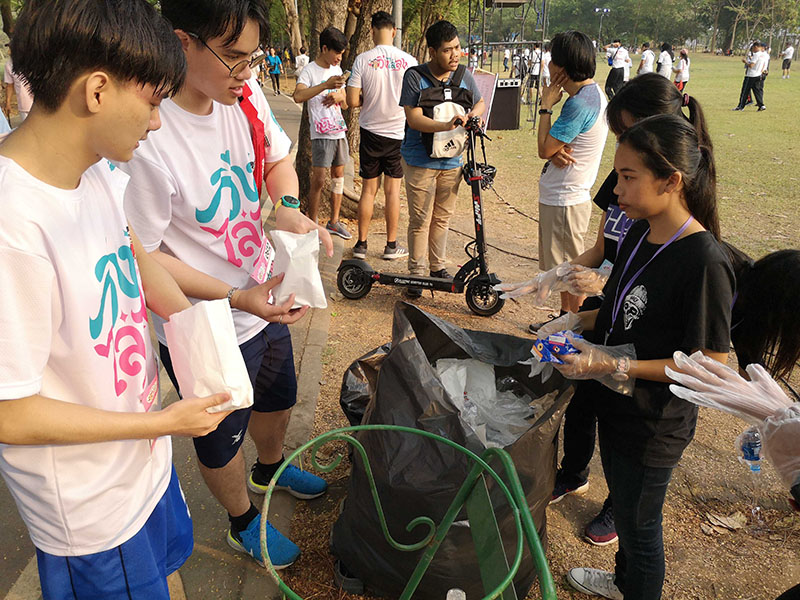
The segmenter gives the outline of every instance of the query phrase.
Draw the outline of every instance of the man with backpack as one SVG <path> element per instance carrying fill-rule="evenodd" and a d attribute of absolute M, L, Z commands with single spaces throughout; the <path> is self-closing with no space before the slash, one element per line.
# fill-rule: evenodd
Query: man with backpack
<path fill-rule="evenodd" d="M 409 69 L 405 72 L 399 104 L 404 107 L 407 122 L 401 150 L 409 209 L 408 243 L 409 247 L 408 271 L 413 275 L 425 275 L 425 255 L 427 252 L 430 277 L 451 278 L 446 269 L 446 245 L 450 219 L 454 211 L 458 189 L 461 179 L 462 154 L 465 147 L 466 132 L 458 123 L 483 114 L 485 104 L 473 78 L 463 65 L 459 65 L 461 50 L 457 29 L 452 23 L 441 19 L 426 30 L 429 62 Z M 407 297 L 418 298 L 422 292 L 419 287 L 406 287 Z"/>
<path fill-rule="evenodd" d="M 610 70 L 606 80 L 605 89 L 606 94 L 610 100 L 625 82 L 625 67 L 631 63 L 627 49 L 621 46 L 621 41 L 617 39 L 610 45 L 606 47 L 606 57 Z"/>

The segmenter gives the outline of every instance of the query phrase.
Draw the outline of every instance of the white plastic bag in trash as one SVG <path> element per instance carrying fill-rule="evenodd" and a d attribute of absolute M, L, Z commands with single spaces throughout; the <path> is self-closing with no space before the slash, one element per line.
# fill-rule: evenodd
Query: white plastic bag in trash
<path fill-rule="evenodd" d="M 253 403 L 253 388 L 238 343 L 230 307 L 226 299 L 202 301 L 183 311 L 173 314 L 164 326 L 164 330 L 175 374 L 183 397 L 203 397 L 227 391 L 231 396 L 231 400 L 220 405 L 209 408 L 207 412 L 219 412 L 251 407 Z"/>
<path fill-rule="evenodd" d="M 441 382 L 459 412 L 459 417 L 465 428 L 472 431 L 484 447 L 506 447 L 517 441 L 531 426 L 529 419 L 535 415 L 535 410 L 530 405 L 531 399 L 528 395 L 520 396 L 509 390 L 499 391 L 495 376 L 494 366 L 475 359 L 440 359 L 433 365 Z"/>
<path fill-rule="evenodd" d="M 274 230 L 270 233 L 275 249 L 275 259 L 273 269 L 274 274 L 285 272 L 285 277 L 282 283 L 276 286 L 272 291 L 276 304 L 280 305 L 288 300 L 291 294 L 295 294 L 294 308 L 305 306 L 313 308 L 327 308 L 327 302 L 318 266 L 319 250 L 319 233 L 315 230 L 306 234 L 299 234 L 283 231 Z"/>

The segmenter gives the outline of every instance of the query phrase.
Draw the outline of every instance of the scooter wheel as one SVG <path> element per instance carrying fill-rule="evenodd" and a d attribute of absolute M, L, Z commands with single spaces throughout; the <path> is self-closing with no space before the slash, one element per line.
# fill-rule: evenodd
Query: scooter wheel
<path fill-rule="evenodd" d="M 467 285 L 465 293 L 466 297 L 466 302 L 471 311 L 480 316 L 492 316 L 501 310 L 505 302 L 489 282 L 476 280 L 472 279 Z"/>
<path fill-rule="evenodd" d="M 337 287 L 344 297 L 351 299 L 359 299 L 365 296 L 370 291 L 373 281 L 365 271 L 360 267 L 356 265 L 348 265 L 339 270 L 337 278 Z"/>

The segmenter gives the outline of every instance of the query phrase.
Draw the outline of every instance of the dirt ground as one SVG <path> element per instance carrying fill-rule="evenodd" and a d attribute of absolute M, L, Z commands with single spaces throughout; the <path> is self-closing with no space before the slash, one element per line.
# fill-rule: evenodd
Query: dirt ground
<path fill-rule="evenodd" d="M 674 473 L 664 511 L 664 523 L 667 569 L 664 597 L 677 600 L 771 600 L 800 580 L 800 516 L 789 509 L 786 493 L 769 465 L 763 470 L 756 493 L 765 524 L 759 525 L 751 517 L 741 530 L 704 533 L 708 526 L 707 513 L 726 516 L 739 512 L 750 516 L 754 493 L 752 476 L 736 457 L 733 440 L 747 426 L 734 417 L 702 409 L 695 438 Z M 315 435 L 347 424 L 338 404 L 342 374 L 354 359 L 391 339 L 391 317 L 394 303 L 402 299 L 400 288 L 376 286 L 360 301 L 349 301 L 334 292 L 331 329 L 324 357 L 324 379 L 317 412 Z M 607 491 L 597 451 L 593 460 L 589 492 L 582 497 L 570 496 L 548 509 L 548 558 L 561 598 L 584 598 L 570 588 L 563 577 L 570 567 L 585 566 L 612 569 L 617 544 L 595 548 L 582 540 L 583 527 L 601 507 Z M 327 551 L 330 526 L 334 523 L 338 501 L 345 493 L 347 469 L 345 464 L 328 477 L 332 487 L 330 496 L 300 507 L 293 522 L 293 537 L 304 551 L 298 563 L 286 575 L 288 584 L 305 598 L 342 598 L 332 579 L 333 558 Z M 518 281 L 531 277 L 536 264 L 523 256 L 534 257 L 537 223 L 514 210 L 491 191 L 484 195 L 489 243 L 503 250 L 490 249 L 490 266 L 503 280 Z M 548 311 L 535 309 L 525 298 L 509 302 L 495 317 L 481 318 L 470 313 L 461 295 L 438 293 L 433 297 L 427 294 L 415 302 L 418 306 L 460 326 L 526 336 L 527 324 L 546 316 Z M 374 221 L 369 239 L 371 251 L 367 258 L 376 268 L 404 272 L 405 264 L 386 263 L 373 254 L 383 247 L 384 229 L 380 221 Z M 453 232 L 471 232 L 472 226 L 467 188 L 462 186 L 457 214 L 452 222 Z M 464 259 L 462 247 L 468 238 L 452 232 L 447 246 L 453 272 Z M 594 219 L 588 237 L 598 228 Z M 791 384 L 798 387 L 797 372 Z M 403 222 L 400 239 L 405 239 Z"/>

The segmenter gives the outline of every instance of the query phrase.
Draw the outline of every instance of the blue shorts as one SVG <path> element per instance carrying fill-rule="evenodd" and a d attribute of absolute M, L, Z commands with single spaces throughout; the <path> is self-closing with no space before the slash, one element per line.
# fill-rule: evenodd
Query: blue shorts
<path fill-rule="evenodd" d="M 43 600 L 170 600 L 166 577 L 181 567 L 193 550 L 192 522 L 173 466 L 170 484 L 142 529 L 132 538 L 113 549 L 82 556 L 56 556 L 36 549 Z"/>
<path fill-rule="evenodd" d="M 272 412 L 286 410 L 296 405 L 297 384 L 291 338 L 288 326 L 281 324 L 270 324 L 240 347 L 254 390 L 254 403 L 252 410 L 259 412 Z M 235 411 L 223 420 L 215 431 L 205 436 L 192 438 L 199 461 L 207 468 L 219 468 L 225 466 L 235 456 L 242 444 L 249 420 L 251 408 Z M 176 389 L 180 392 L 173 370 L 168 348 L 160 343 L 160 355 L 165 369 Z"/>

